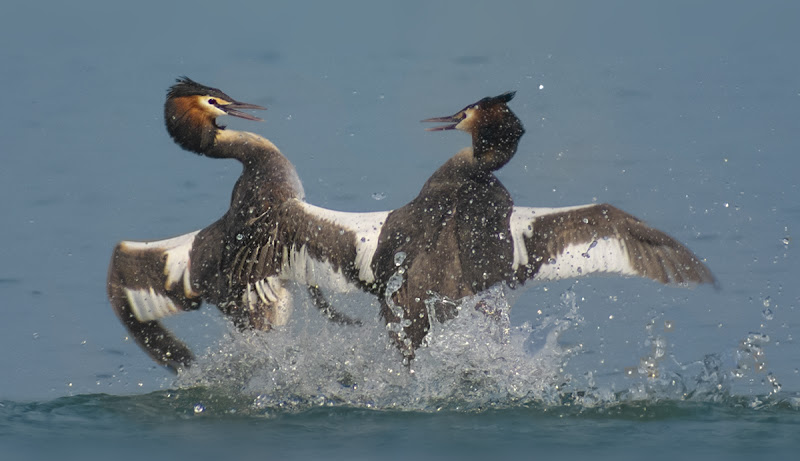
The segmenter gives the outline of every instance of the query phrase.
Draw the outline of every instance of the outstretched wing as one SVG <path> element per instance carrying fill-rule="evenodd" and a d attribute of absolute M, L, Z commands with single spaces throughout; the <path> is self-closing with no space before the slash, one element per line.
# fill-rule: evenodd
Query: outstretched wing
<path fill-rule="evenodd" d="M 199 308 L 201 304 L 200 296 L 192 290 L 190 272 L 190 254 L 197 231 L 170 239 L 147 242 L 121 242 L 115 247 L 109 269 L 107 289 L 113 309 L 136 341 L 156 362 L 169 367 L 174 371 L 189 364 L 194 357 L 186 346 L 161 325 L 159 320 L 164 317 Z"/>
<path fill-rule="evenodd" d="M 513 268 L 518 283 L 529 279 L 540 280 L 550 280 L 577 277 L 594 273 L 606 273 L 644 277 L 667 284 L 716 283 L 711 271 L 692 252 L 679 242 L 665 233 L 650 227 L 635 217 L 607 204 L 560 208 L 538 208 L 514 207 L 510 221 L 511 232 L 514 244 Z"/>
<path fill-rule="evenodd" d="M 243 285 L 252 284 L 271 276 L 277 276 L 283 280 L 289 280 L 311 287 L 321 287 L 331 291 L 345 292 L 358 288 L 365 288 L 374 283 L 375 278 L 371 266 L 381 228 L 389 212 L 354 213 L 334 211 L 314 206 L 293 198 L 283 203 L 269 214 L 259 218 L 252 223 L 253 232 L 245 237 L 246 241 L 236 255 L 231 276 L 234 281 Z"/>

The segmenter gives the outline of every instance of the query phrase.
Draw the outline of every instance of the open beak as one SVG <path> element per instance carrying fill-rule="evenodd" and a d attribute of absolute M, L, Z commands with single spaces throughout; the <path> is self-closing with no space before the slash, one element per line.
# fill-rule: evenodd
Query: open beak
<path fill-rule="evenodd" d="M 426 131 L 438 131 L 451 130 L 456 129 L 456 126 L 465 118 L 463 112 L 456 113 L 457 114 L 450 116 L 431 118 L 420 121 L 422 122 L 447 123 L 447 125 L 440 126 L 428 128 L 426 128 Z"/>
<path fill-rule="evenodd" d="M 241 111 L 239 110 L 267 110 L 264 107 L 253 104 L 243 103 L 235 101 L 231 103 L 224 106 L 218 106 L 229 115 L 253 121 L 262 121 L 262 119 Z"/>

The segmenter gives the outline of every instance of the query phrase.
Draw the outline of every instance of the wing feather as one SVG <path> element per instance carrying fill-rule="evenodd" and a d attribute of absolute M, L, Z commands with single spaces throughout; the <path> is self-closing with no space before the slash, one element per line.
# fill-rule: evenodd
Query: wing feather
<path fill-rule="evenodd" d="M 513 270 L 518 283 L 529 279 L 540 280 L 551 280 L 583 276 L 595 273 L 608 273 L 649 278 L 667 284 L 716 283 L 712 273 L 704 263 L 681 243 L 663 232 L 648 226 L 639 219 L 608 204 L 593 205 L 564 208 L 538 208 L 514 207 L 510 221 L 512 238 L 514 242 Z"/>
<path fill-rule="evenodd" d="M 336 211 L 314 206 L 299 200 L 293 199 L 285 202 L 278 208 L 254 221 L 253 226 L 255 230 L 234 261 L 235 273 L 241 283 L 254 283 L 267 277 L 278 277 L 312 287 L 321 286 L 334 291 L 348 291 L 373 283 L 374 277 L 371 266 L 381 228 L 389 212 L 355 213 Z"/>
<path fill-rule="evenodd" d="M 190 271 L 190 253 L 197 231 L 167 240 L 144 242 L 121 242 L 115 247 L 109 268 L 107 288 L 110 301 L 115 312 L 137 343 L 157 362 L 174 370 L 187 366 L 194 359 L 188 348 L 160 324 L 160 318 L 199 308 L 202 300 L 192 289 Z"/>

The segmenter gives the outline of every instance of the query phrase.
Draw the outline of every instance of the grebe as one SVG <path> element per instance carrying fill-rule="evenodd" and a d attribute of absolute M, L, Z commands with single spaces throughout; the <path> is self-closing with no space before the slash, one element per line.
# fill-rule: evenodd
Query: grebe
<path fill-rule="evenodd" d="M 430 314 L 443 321 L 456 315 L 459 300 L 504 282 L 513 289 L 530 280 L 551 280 L 605 273 L 645 277 L 668 284 L 716 283 L 709 269 L 689 250 L 673 238 L 609 204 L 597 204 L 560 208 L 517 207 L 493 172 L 505 165 L 514 155 L 525 128 L 507 105 L 514 92 L 482 99 L 451 116 L 423 120 L 445 124 L 428 130 L 462 130 L 472 135 L 472 147 L 460 150 L 431 176 L 415 199 L 397 210 L 368 213 L 347 213 L 316 207 L 303 201 L 302 187 L 291 164 L 272 143 L 257 135 L 221 129 L 213 120 L 220 114 L 241 116 L 239 109 L 257 107 L 236 102 L 220 92 L 184 79 L 168 93 L 166 113 L 168 131 L 182 147 L 211 157 L 238 158 L 246 167 L 235 187 L 229 213 L 206 229 L 169 240 L 141 243 L 121 242 L 115 250 L 109 274 L 109 295 L 116 311 L 142 347 L 158 362 L 175 368 L 188 365 L 191 353 L 157 321 L 164 316 L 198 307 L 203 300 L 217 305 L 241 327 L 266 329 L 286 322 L 291 301 L 283 283 L 290 280 L 312 288 L 312 297 L 321 296 L 319 287 L 336 291 L 359 289 L 375 294 L 381 301 L 381 315 L 408 365 L 430 329 Z"/>
<path fill-rule="evenodd" d="M 461 150 L 434 173 L 413 201 L 389 214 L 382 229 L 373 264 L 377 279 L 384 282 L 396 271 L 394 254 L 404 253 L 404 284 L 389 298 L 383 298 L 382 314 L 389 322 L 405 322 L 404 331 L 395 335 L 402 352 L 410 358 L 429 330 L 427 300 L 434 299 L 433 312 L 440 322 L 454 316 L 458 300 L 503 282 L 513 289 L 530 280 L 551 280 L 578 277 L 600 272 L 646 277 L 666 284 L 715 283 L 710 270 L 690 251 L 670 236 L 646 225 L 638 219 L 608 204 L 595 204 L 562 208 L 534 208 L 514 206 L 509 193 L 493 173 L 509 162 L 516 152 L 518 143 L 525 130 L 520 121 L 507 105 L 516 92 L 508 92 L 496 97 L 485 98 L 450 116 L 427 119 L 422 121 L 445 123 L 428 131 L 461 130 L 472 135 L 472 147 Z M 431 298 L 430 293 L 436 293 L 439 298 Z"/>
<path fill-rule="evenodd" d="M 159 322 L 162 317 L 200 308 L 202 301 L 214 304 L 240 327 L 264 330 L 286 323 L 292 307 L 290 294 L 276 272 L 264 277 L 249 277 L 248 267 L 256 262 L 241 257 L 251 247 L 251 239 L 263 234 L 262 221 L 272 222 L 279 206 L 290 199 L 303 200 L 304 192 L 294 167 L 269 140 L 252 133 L 229 130 L 215 122 L 218 116 L 227 115 L 257 121 L 262 120 L 241 110 L 264 110 L 261 106 L 236 101 L 218 89 L 205 86 L 184 77 L 168 90 L 164 111 L 166 127 L 173 140 L 185 149 L 208 157 L 237 159 L 244 168 L 234 188 L 229 209 L 220 219 L 204 229 L 166 240 L 143 242 L 122 241 L 114 249 L 108 276 L 108 295 L 114 310 L 137 343 L 157 362 L 174 370 L 188 366 L 193 358 L 191 351 Z M 359 323 L 331 309 L 316 284 L 307 287 L 316 305 L 333 320 L 342 323 Z"/>

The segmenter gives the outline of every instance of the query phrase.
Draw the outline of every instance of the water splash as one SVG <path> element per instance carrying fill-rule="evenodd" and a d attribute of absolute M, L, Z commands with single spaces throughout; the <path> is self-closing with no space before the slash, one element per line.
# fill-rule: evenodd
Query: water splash
<path fill-rule="evenodd" d="M 776 399 L 782 389 L 778 379 L 772 374 L 758 372 L 765 365 L 763 349 L 770 337 L 755 332 L 747 336 L 733 354 L 706 353 L 694 362 L 679 363 L 671 352 L 668 334 L 674 331 L 675 323 L 656 314 L 643 326 L 647 337 L 640 345 L 645 348 L 637 365 L 618 371 L 609 383 L 609 369 L 583 369 L 575 358 L 598 353 L 585 348 L 581 341 L 563 342 L 563 333 L 582 335 L 585 321 L 580 312 L 581 298 L 569 288 L 553 306 L 542 306 L 535 324 L 514 325 L 510 319 L 511 305 L 506 287 L 498 286 L 462 301 L 455 319 L 440 323 L 434 314 L 426 343 L 418 351 L 410 367 L 403 364 L 403 358 L 378 315 L 375 300 L 345 306 L 348 298 L 333 301 L 361 315 L 362 327 L 333 324 L 324 320 L 312 306 L 297 310 L 293 321 L 268 333 L 228 331 L 227 338 L 198 358 L 197 366 L 179 375 L 176 384 L 179 388 L 209 388 L 247 402 L 245 410 L 266 413 L 304 410 L 321 406 L 428 411 L 452 410 L 465 411 L 538 405 L 579 407 L 585 410 L 660 401 L 720 402 L 731 400 L 731 384 L 746 374 L 759 374 Z M 402 276 L 403 255 L 397 255 L 398 276 Z M 431 295 L 429 305 L 446 301 L 442 298 Z M 772 400 L 768 398 L 752 403 L 757 406 Z"/>
<path fill-rule="evenodd" d="M 476 409 L 501 406 L 513 406 L 523 402 L 556 398 L 557 386 L 563 381 L 562 366 L 572 352 L 558 344 L 558 336 L 572 325 L 570 310 L 578 310 L 572 298 L 566 315 L 549 317 L 536 327 L 527 323 L 512 327 L 508 314 L 510 307 L 503 288 L 498 287 L 462 301 L 458 317 L 443 323 L 433 321 L 426 346 L 417 350 L 411 373 L 388 335 L 374 305 L 364 307 L 371 312 L 361 327 L 336 325 L 326 321 L 312 308 L 296 310 L 296 315 L 289 324 L 269 332 L 238 332 L 232 328 L 219 346 L 198 359 L 196 366 L 180 374 L 176 384 L 182 388 L 204 387 L 223 388 L 229 392 L 250 396 L 253 407 L 265 411 L 308 408 L 316 406 L 343 405 L 370 408 L 434 411 L 442 409 Z"/>
<path fill-rule="evenodd" d="M 410 354 L 410 339 L 406 337 L 406 333 L 404 328 L 411 325 L 410 319 L 405 319 L 405 310 L 394 302 L 394 294 L 400 290 L 405 280 L 405 273 L 406 269 L 403 264 L 407 255 L 401 251 L 394 254 L 394 262 L 397 269 L 387 282 L 384 296 L 385 302 L 390 312 L 397 321 L 389 321 L 386 325 L 386 331 L 394 335 L 399 342 L 403 342 L 407 347 L 403 350 L 405 356 L 404 363 L 408 365 L 408 357 Z"/>
<path fill-rule="evenodd" d="M 762 333 L 751 332 L 740 342 L 737 354 L 737 359 L 736 368 L 734 372 L 736 377 L 743 377 L 749 369 L 759 372 L 766 370 L 766 363 L 764 346 L 770 342 L 770 336 Z"/>

